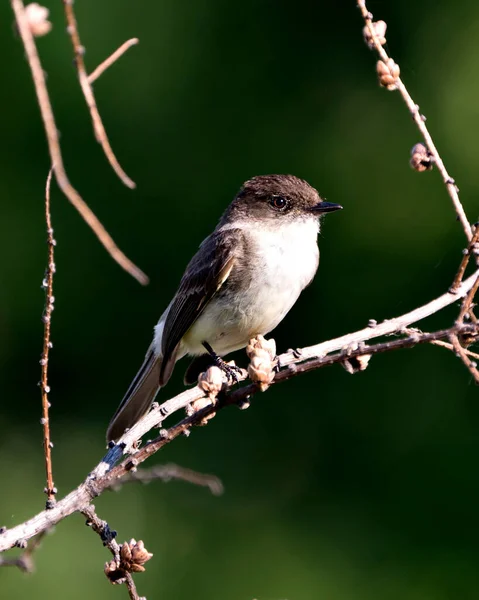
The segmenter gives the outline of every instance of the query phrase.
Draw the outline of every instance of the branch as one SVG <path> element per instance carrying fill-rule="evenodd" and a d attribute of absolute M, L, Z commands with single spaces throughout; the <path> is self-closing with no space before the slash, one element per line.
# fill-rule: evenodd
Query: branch
<path fill-rule="evenodd" d="M 26 56 L 31 72 L 46 135 L 51 162 L 54 167 L 55 178 L 61 190 L 93 231 L 112 258 L 125 270 L 143 285 L 148 284 L 148 277 L 121 251 L 105 228 L 77 191 L 71 184 L 67 176 L 62 157 L 58 132 L 46 84 L 44 71 L 40 61 L 33 35 L 31 31 L 22 0 L 11 0 L 11 5 L 15 15 L 16 24 L 25 49 Z"/>
<path fill-rule="evenodd" d="M 463 322 L 467 314 L 472 310 L 472 306 L 474 298 L 479 286 L 479 277 L 478 277 L 464 299 L 461 308 L 457 321 L 459 324 Z"/>
<path fill-rule="evenodd" d="M 469 242 L 472 237 L 472 232 L 471 227 L 459 198 L 459 190 L 455 183 L 454 179 L 450 176 L 447 170 L 428 130 L 425 123 L 426 119 L 420 112 L 419 106 L 414 102 L 407 89 L 399 76 L 399 68 L 387 54 L 382 45 L 385 41 L 385 38 L 379 39 L 373 20 L 373 16 L 367 9 L 365 0 L 357 0 L 357 4 L 360 10 L 365 22 L 366 37 L 370 47 L 374 48 L 380 57 L 383 63 L 384 69 L 388 69 L 392 66 L 397 68 L 397 75 L 393 75 L 394 82 L 388 89 L 397 89 L 403 98 L 412 117 L 418 128 L 437 167 L 441 174 L 454 207 L 458 219 L 461 223 L 466 236 Z M 378 71 L 380 66 L 378 62 Z"/>
<path fill-rule="evenodd" d="M 438 312 L 468 294 L 479 281 L 479 270 L 477 270 L 457 288 L 457 292 L 454 294 L 447 292 L 434 300 L 405 314 L 395 318 L 385 320 L 379 324 L 372 320 L 368 327 L 353 333 L 316 345 L 301 349 L 301 356 L 303 360 L 327 354 L 340 348 L 347 348 L 378 337 L 397 333 L 412 324 L 420 321 Z M 280 357 L 281 364 L 286 365 L 297 360 L 288 353 L 284 358 Z"/>
<path fill-rule="evenodd" d="M 139 38 L 133 38 L 126 41 L 91 73 L 88 76 L 88 82 L 90 85 L 103 74 L 103 72 L 109 68 L 115 62 L 131 47 L 139 43 Z"/>
<path fill-rule="evenodd" d="M 184 481 L 202 487 L 207 487 L 213 495 L 218 496 L 222 495 L 224 490 L 223 484 L 219 478 L 213 475 L 202 473 L 173 464 L 168 464 L 164 465 L 158 465 L 148 469 L 135 470 L 133 467 L 123 478 L 115 484 L 112 484 L 111 489 L 116 491 L 125 484 L 130 483 L 140 483 L 147 484 L 153 481 L 159 480 L 165 483 L 175 480 Z"/>
<path fill-rule="evenodd" d="M 165 418 L 204 396 L 204 392 L 197 387 L 189 389 L 155 407 L 127 432 L 107 454 L 82 484 L 57 503 L 54 508 L 42 512 L 26 522 L 6 531 L 0 535 L 0 552 L 8 549 L 50 527 L 69 515 L 83 508 L 104 491 L 118 484 L 120 479 L 165 445 L 225 406 L 246 402 L 258 389 L 254 383 L 233 391 L 227 390 L 220 402 L 206 407 L 169 428 L 160 430 L 160 436 L 137 451 L 138 440 L 154 427 L 160 427 Z M 455 325 L 451 328 L 432 333 L 415 334 L 404 338 L 380 343 L 374 346 L 366 346 L 362 343 L 371 339 L 399 333 L 407 326 L 435 313 L 466 295 L 473 287 L 479 276 L 479 269 L 460 285 L 456 294 L 447 293 L 425 305 L 399 317 L 317 345 L 283 354 L 278 357 L 279 370 L 274 379 L 274 383 L 282 382 L 303 373 L 367 354 L 375 354 L 414 346 L 420 343 L 428 343 L 440 339 L 448 339 L 452 335 L 477 335 L 478 324 Z M 118 466 L 113 467 L 124 454 L 130 454 Z M 239 376 L 240 381 L 247 376 Z"/>
<path fill-rule="evenodd" d="M 477 384 L 479 384 L 479 372 L 477 368 L 477 362 L 471 361 L 467 352 L 462 346 L 459 341 L 458 334 L 452 332 L 449 338 L 457 356 L 459 356 L 471 374 Z"/>
<path fill-rule="evenodd" d="M 52 345 L 50 340 L 51 320 L 52 314 L 54 307 L 53 284 L 53 276 L 56 270 L 54 258 L 54 249 L 56 242 L 53 237 L 53 232 L 50 209 L 50 188 L 53 166 L 48 173 L 45 194 L 45 214 L 47 233 L 48 257 L 48 262 L 45 277 L 43 281 L 43 286 L 46 290 L 46 302 L 43 317 L 44 327 L 43 350 L 41 360 L 41 386 L 42 408 L 43 441 L 45 460 L 45 464 L 47 485 L 44 491 L 47 495 L 47 508 L 51 507 L 55 501 L 56 488 L 54 486 L 52 468 L 51 449 L 53 446 L 50 435 L 49 412 L 50 404 L 48 397 L 50 390 L 48 383 L 48 366 L 50 349 Z"/>
<path fill-rule="evenodd" d="M 92 86 L 87 73 L 83 57 L 85 52 L 85 48 L 81 43 L 75 15 L 73 8 L 73 0 L 63 0 L 68 33 L 71 37 L 79 81 L 81 88 L 91 115 L 95 137 L 100 144 L 110 164 L 122 182 L 129 188 L 134 189 L 136 186 L 135 182 L 129 178 L 120 165 L 111 147 L 97 106 Z M 97 73 L 96 78 L 100 75 Z"/>
<path fill-rule="evenodd" d="M 454 351 L 454 347 L 453 344 L 449 343 L 439 340 L 433 340 L 435 341 L 431 341 L 431 344 L 442 347 L 446 348 L 446 349 Z M 469 357 L 479 360 L 479 354 L 476 353 L 463 348 L 464 353 Z"/>
<path fill-rule="evenodd" d="M 471 255 L 479 256 L 478 248 L 479 240 L 479 225 L 477 222 L 474 226 L 474 234 L 467 248 L 463 250 L 463 257 L 461 261 L 460 265 L 455 278 L 449 290 L 451 293 L 455 293 L 458 287 L 462 281 L 467 267 L 468 266 Z"/>
<path fill-rule="evenodd" d="M 20 556 L 11 558 L 4 557 L 0 556 L 0 567 L 7 566 L 13 566 L 18 568 L 25 573 L 33 573 L 35 570 L 35 564 L 33 558 L 33 554 L 40 546 L 45 536 L 49 533 L 49 529 L 45 529 L 37 536 L 33 540 Z"/>
<path fill-rule="evenodd" d="M 131 600 L 146 600 L 146 598 L 139 596 L 131 572 L 145 571 L 143 564 L 150 559 L 153 555 L 147 552 L 142 541 L 137 542 L 133 539 L 129 542 L 119 545 L 115 539 L 117 532 L 111 529 L 107 522 L 99 518 L 95 510 L 94 506 L 90 504 L 79 511 L 87 518 L 86 525 L 92 528 L 100 537 L 104 545 L 109 549 L 113 556 L 113 560 L 105 564 L 104 572 L 112 584 L 125 584 Z"/>

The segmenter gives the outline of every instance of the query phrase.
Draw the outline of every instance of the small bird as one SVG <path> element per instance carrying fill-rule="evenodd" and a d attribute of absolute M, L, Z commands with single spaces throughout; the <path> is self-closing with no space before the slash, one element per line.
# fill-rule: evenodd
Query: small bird
<path fill-rule="evenodd" d="M 147 412 L 160 388 L 166 385 L 178 360 L 188 354 L 196 357 L 186 371 L 185 384 L 194 383 L 200 373 L 214 363 L 232 375 L 232 369 L 220 358 L 246 346 L 251 338 L 269 333 L 279 324 L 295 303 L 303 289 L 311 283 L 319 264 L 318 236 L 321 215 L 341 209 L 341 205 L 323 201 L 316 190 L 303 180 L 291 175 L 267 175 L 255 177 L 245 182 L 210 236 L 205 239 L 188 265 L 175 295 L 154 329 L 154 339 L 148 350 L 142 366 L 128 389 L 107 430 L 107 441 L 115 441 Z"/>

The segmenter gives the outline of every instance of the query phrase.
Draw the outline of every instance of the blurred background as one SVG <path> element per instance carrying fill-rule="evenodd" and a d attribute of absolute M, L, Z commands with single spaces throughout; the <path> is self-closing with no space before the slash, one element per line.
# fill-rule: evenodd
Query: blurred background
<path fill-rule="evenodd" d="M 88 112 L 76 79 L 61 2 L 47 2 L 54 30 L 38 42 L 61 137 L 69 177 L 121 247 L 152 279 L 144 289 L 113 262 L 54 184 L 52 192 L 53 221 L 57 243 L 50 376 L 54 479 L 61 497 L 78 484 L 103 455 L 105 427 L 142 360 L 155 323 L 174 292 L 186 264 L 246 178 L 262 173 L 293 173 L 308 180 L 329 201 L 342 203 L 345 210 L 325 220 L 320 242 L 322 257 L 319 275 L 274 334 L 279 351 L 309 345 L 403 313 L 443 293 L 452 282 L 465 242 L 438 172 L 419 174 L 409 169 L 409 150 L 420 138 L 399 95 L 377 87 L 374 55 L 362 42 L 362 22 L 354 1 L 239 2 L 164 0 L 146 3 L 83 1 L 74 5 L 90 71 L 128 37 L 142 40 L 94 84 L 100 110 L 117 159 L 139 186 L 133 192 L 120 183 L 95 142 Z M 174 600 L 350 600 L 478 598 L 478 518 L 479 401 L 467 370 L 449 351 L 434 347 L 420 347 L 374 358 L 366 372 L 352 377 L 338 366 L 299 377 L 255 398 L 249 411 L 223 410 L 210 425 L 174 442 L 152 458 L 149 465 L 171 462 L 220 476 L 226 489 L 221 498 L 185 483 L 127 486 L 118 493 L 106 493 L 95 502 L 100 515 L 118 531 L 118 539 L 141 538 L 155 557 L 135 579 L 141 596 Z M 2 72 L 0 168 L 0 396 L 0 525 L 13 526 L 41 510 L 45 503 L 39 382 L 44 296 L 41 287 L 46 261 L 43 189 L 50 163 L 30 75 L 7 1 L 0 6 Z M 388 48 L 401 67 L 401 75 L 424 112 L 436 143 L 460 188 L 469 219 L 478 219 L 477 134 L 479 127 L 479 5 L 474 0 L 403 2 L 369 2 L 369 10 L 388 23 Z M 127 591 L 109 585 L 101 569 L 110 556 L 78 515 L 61 522 L 36 555 L 37 572 L 29 577 L 12 568 L 0 570 L 2 598 L 124 599 Z M 426 328 L 449 326 L 456 311 L 454 307 L 420 325 Z M 181 392 L 184 361 L 161 398 Z"/>

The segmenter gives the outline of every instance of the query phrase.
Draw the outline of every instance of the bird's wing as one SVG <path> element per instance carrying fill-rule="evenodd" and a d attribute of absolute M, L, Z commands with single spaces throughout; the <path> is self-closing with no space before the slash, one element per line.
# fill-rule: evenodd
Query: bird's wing
<path fill-rule="evenodd" d="M 193 257 L 186 270 L 166 318 L 161 341 L 163 359 L 160 377 L 160 385 L 164 385 L 168 380 L 173 369 L 179 344 L 182 338 L 199 317 L 209 302 L 228 278 L 234 266 L 237 246 L 243 242 L 243 235 L 240 229 L 217 230 L 204 241 L 198 253 Z"/>

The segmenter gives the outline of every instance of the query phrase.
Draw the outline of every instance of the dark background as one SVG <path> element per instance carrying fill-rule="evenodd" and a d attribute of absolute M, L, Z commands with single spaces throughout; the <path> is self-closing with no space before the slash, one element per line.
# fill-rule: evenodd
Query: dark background
<path fill-rule="evenodd" d="M 174 292 L 185 265 L 245 179 L 257 174 L 288 172 L 306 178 L 327 200 L 344 204 L 344 211 L 327 219 L 320 240 L 322 260 L 318 277 L 274 334 L 279 350 L 308 345 L 364 327 L 369 320 L 399 315 L 443 293 L 453 279 L 465 240 L 437 172 L 418 174 L 408 167 L 409 150 L 420 137 L 399 95 L 377 87 L 374 56 L 363 43 L 361 19 L 354 1 L 196 2 L 166 0 L 147 2 L 82 0 L 74 3 L 90 71 L 129 36 L 142 41 L 95 83 L 97 99 L 114 151 L 139 188 L 132 192 L 119 182 L 94 139 L 89 116 L 77 82 L 60 2 L 49 2 L 54 30 L 38 42 L 57 119 L 66 166 L 72 181 L 124 251 L 151 276 L 151 285 L 144 289 L 111 260 L 54 184 L 52 195 L 57 267 L 50 376 L 54 476 L 61 497 L 79 483 L 103 455 L 105 427 L 142 359 L 155 323 Z M 136 579 L 140 593 L 152 598 L 212 600 L 386 600 L 430 600 L 478 598 L 479 408 L 476 390 L 461 361 L 442 348 L 422 347 L 374 358 L 366 372 L 352 377 L 338 366 L 305 375 L 258 396 L 249 410 L 226 409 L 209 426 L 177 440 L 149 462 L 173 462 L 222 477 L 226 493 L 220 498 L 184 483 L 131 486 L 97 499 L 98 512 L 119 532 L 119 540 L 141 538 L 155 557 Z M 43 187 L 50 163 L 24 51 L 13 29 L 9 2 L 0 7 L 1 36 L 0 260 L 0 525 L 13 526 L 43 509 L 45 499 L 39 388 L 43 298 L 41 286 L 46 260 Z M 458 183 L 469 219 L 478 218 L 477 147 L 479 78 L 479 7 L 477 2 L 409 1 L 369 3 L 371 11 L 388 22 L 388 49 L 400 64 L 402 76 L 424 113 L 445 162 Z M 36 556 L 37 574 L 28 577 L 13 569 L 0 571 L 2 598 L 125 598 L 126 590 L 110 587 L 101 570 L 110 556 L 78 515 L 60 523 Z M 452 307 L 423 326 L 449 326 L 455 314 Z M 180 392 L 183 363 L 161 398 Z"/>

